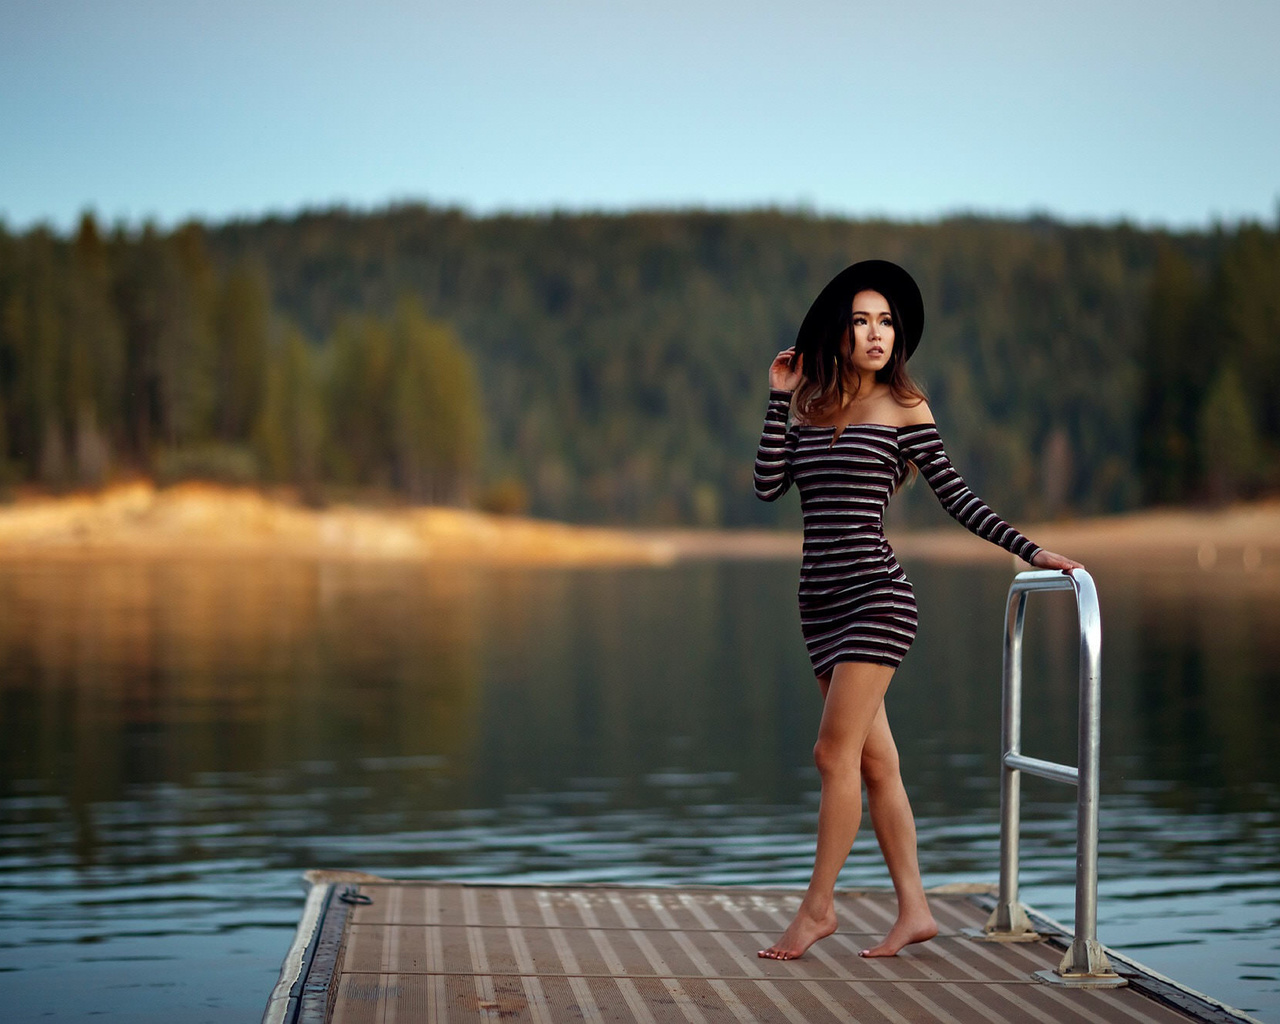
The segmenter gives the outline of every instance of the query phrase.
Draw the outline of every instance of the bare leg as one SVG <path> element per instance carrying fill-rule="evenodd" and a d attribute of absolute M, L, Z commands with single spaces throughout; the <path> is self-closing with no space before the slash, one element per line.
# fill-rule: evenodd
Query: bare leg
<path fill-rule="evenodd" d="M 890 666 L 861 662 L 839 662 L 824 690 L 824 708 L 814 755 L 822 783 L 815 862 L 810 884 L 797 914 L 780 939 L 773 946 L 759 952 L 760 957 L 791 960 L 802 955 L 812 943 L 836 931 L 834 904 L 834 889 L 837 876 L 848 855 L 860 824 L 862 800 L 861 765 L 864 745 L 894 671 Z"/>
<path fill-rule="evenodd" d="M 918 864 L 915 823 L 908 798 L 900 774 L 898 754 L 882 702 L 863 746 L 861 768 L 867 791 L 871 820 L 895 889 L 898 903 L 898 917 L 889 933 L 880 944 L 860 952 L 863 957 L 892 956 L 907 944 L 928 940 L 937 934 L 938 929 L 927 904 Z"/>

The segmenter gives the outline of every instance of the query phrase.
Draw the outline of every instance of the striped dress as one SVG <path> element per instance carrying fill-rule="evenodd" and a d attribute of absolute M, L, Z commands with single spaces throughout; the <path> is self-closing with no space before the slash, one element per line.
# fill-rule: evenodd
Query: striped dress
<path fill-rule="evenodd" d="M 899 427 L 876 423 L 850 424 L 833 440 L 833 426 L 787 425 L 791 392 L 772 390 L 755 463 L 755 492 L 761 500 L 774 501 L 795 483 L 800 493 L 804 530 L 799 599 L 802 628 L 815 675 L 826 675 L 840 661 L 866 661 L 898 666 L 917 632 L 917 610 L 912 587 L 883 534 L 883 514 L 892 493 L 906 475 L 908 462 L 914 463 L 945 509 L 966 528 L 1029 562 L 1040 549 L 998 517 L 972 492 L 949 462 L 936 426 L 931 423 Z"/>

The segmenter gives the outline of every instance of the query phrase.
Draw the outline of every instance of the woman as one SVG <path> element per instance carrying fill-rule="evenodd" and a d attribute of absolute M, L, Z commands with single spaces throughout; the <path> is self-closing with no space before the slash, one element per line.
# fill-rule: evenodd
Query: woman
<path fill-rule="evenodd" d="M 799 597 L 803 633 L 824 702 L 814 757 L 822 780 L 816 855 L 811 881 L 796 916 L 778 941 L 758 956 L 776 959 L 800 958 L 812 943 L 836 931 L 833 887 L 859 828 L 864 782 L 873 826 L 896 892 L 899 916 L 885 938 L 861 956 L 893 956 L 906 945 L 932 938 L 938 931 L 926 900 L 918 866 L 914 818 L 899 772 L 898 757 L 883 703 L 892 675 L 915 636 L 917 617 L 913 590 L 883 535 L 882 514 L 890 496 L 911 470 L 922 473 L 947 511 L 971 531 L 1040 567 L 1069 571 L 1081 564 L 1038 547 L 996 516 L 951 468 L 924 396 L 907 373 L 906 364 L 922 335 L 924 302 L 912 277 L 895 264 L 874 259 L 850 266 L 827 285 L 806 315 L 794 347 L 778 354 L 770 369 L 770 400 L 755 465 L 755 491 L 762 500 L 774 501 L 796 482 L 805 522 Z"/>

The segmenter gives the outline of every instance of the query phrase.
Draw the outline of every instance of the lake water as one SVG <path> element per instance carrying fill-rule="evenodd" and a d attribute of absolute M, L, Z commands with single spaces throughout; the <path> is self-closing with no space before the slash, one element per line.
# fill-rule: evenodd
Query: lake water
<path fill-rule="evenodd" d="M 302 907 L 301 870 L 343 866 L 392 876 L 544 882 L 804 884 L 810 865 L 818 783 L 809 758 L 821 704 L 803 652 L 794 600 L 795 564 L 708 561 L 663 568 L 517 570 L 253 563 L 97 562 L 0 565 L 0 1002 L 5 1020 L 249 1021 L 261 1014 Z M 1099 933 L 1103 942 L 1265 1019 L 1280 1020 L 1280 568 L 1247 572 L 1224 557 L 1211 573 L 1091 567 L 1102 594 L 1104 631 L 1103 795 Z M 1000 646 L 1008 570 L 907 563 L 921 606 L 922 632 L 889 691 L 889 710 L 917 816 L 925 884 L 996 879 Z M 1032 595 L 1028 609 L 1025 751 L 1074 763 L 1076 626 L 1069 594 Z M 1023 899 L 1069 923 L 1074 865 L 1073 790 L 1031 778 L 1024 781 Z M 859 837 L 841 882 L 851 888 L 889 883 L 869 828 Z"/>

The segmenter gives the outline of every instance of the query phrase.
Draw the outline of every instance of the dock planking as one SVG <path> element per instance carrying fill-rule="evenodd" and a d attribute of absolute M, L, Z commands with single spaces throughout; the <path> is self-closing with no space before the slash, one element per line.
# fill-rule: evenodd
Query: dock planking
<path fill-rule="evenodd" d="M 1031 943 L 982 943 L 967 933 L 982 928 L 992 901 L 987 890 L 972 887 L 929 894 L 941 934 L 888 959 L 862 960 L 857 951 L 877 941 L 892 924 L 895 906 L 892 892 L 838 893 L 839 930 L 796 961 L 761 960 L 755 952 L 774 940 L 800 903 L 797 891 L 738 887 L 516 886 L 397 882 L 338 873 L 313 873 L 309 912 L 263 1020 L 268 1024 L 383 1024 L 524 1021 L 546 1024 L 574 1021 L 715 1024 L 922 1022 L 1017 1024 L 1028 1021 L 1088 1024 L 1251 1021 L 1249 1017 L 1117 956 L 1115 967 L 1130 983 L 1121 989 L 1066 988 L 1037 982 L 1034 972 L 1055 968 L 1070 937 L 1044 918 L 1035 919 L 1044 939 Z"/>

